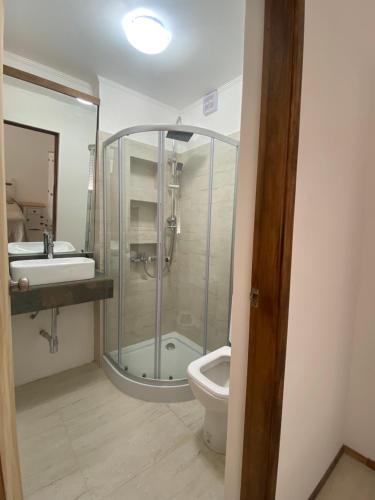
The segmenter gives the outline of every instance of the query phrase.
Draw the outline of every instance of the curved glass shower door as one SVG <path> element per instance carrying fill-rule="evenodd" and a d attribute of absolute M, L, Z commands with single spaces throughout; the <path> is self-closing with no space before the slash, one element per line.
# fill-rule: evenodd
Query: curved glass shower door
<path fill-rule="evenodd" d="M 208 351 L 227 344 L 231 295 L 231 273 L 234 194 L 238 143 L 209 132 L 205 135 L 197 128 L 178 126 L 137 127 L 119 133 L 104 143 L 105 269 L 114 279 L 114 297 L 105 304 L 105 355 L 129 379 L 143 384 L 176 386 L 187 383 L 187 365 Z"/>

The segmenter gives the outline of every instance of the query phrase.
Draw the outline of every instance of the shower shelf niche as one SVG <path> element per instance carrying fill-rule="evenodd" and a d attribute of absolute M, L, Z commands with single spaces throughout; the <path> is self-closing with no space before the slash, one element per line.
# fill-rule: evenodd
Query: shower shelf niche
<path fill-rule="evenodd" d="M 130 200 L 133 201 L 154 203 L 156 206 L 157 200 L 157 162 L 151 161 L 149 159 L 132 156 L 130 158 Z"/>
<path fill-rule="evenodd" d="M 156 245 L 157 241 L 157 235 L 156 231 L 151 232 L 147 231 L 141 231 L 134 233 L 130 233 L 130 245 L 145 245 L 152 244 Z"/>
<path fill-rule="evenodd" d="M 141 189 L 131 188 L 130 196 L 130 200 L 133 201 L 149 203 L 154 203 L 156 206 L 157 200 L 157 193 L 151 190 L 147 190 Z"/>
<path fill-rule="evenodd" d="M 152 160 L 155 158 L 155 149 L 141 147 L 141 145 L 137 145 L 139 152 L 138 156 L 131 155 L 129 158 L 129 205 L 129 230 L 128 235 L 131 252 L 135 250 L 139 253 L 144 253 L 155 256 L 156 250 L 155 246 L 157 242 L 157 162 Z M 143 249 L 141 245 L 155 245 L 151 248 L 145 247 Z M 133 245 L 137 245 L 136 250 Z M 133 264 L 132 268 L 137 264 Z"/>
<path fill-rule="evenodd" d="M 140 244 L 157 243 L 157 233 L 156 229 L 157 221 L 157 204 L 148 201 L 130 200 L 130 221 L 129 234 L 130 244 Z"/>

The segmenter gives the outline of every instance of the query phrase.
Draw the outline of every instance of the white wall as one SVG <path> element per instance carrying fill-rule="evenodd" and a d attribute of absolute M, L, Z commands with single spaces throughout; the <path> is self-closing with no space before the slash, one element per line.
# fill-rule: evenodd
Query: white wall
<path fill-rule="evenodd" d="M 240 494 L 242 463 L 243 433 L 245 403 L 250 303 L 251 273 L 254 217 L 255 213 L 255 201 L 260 113 L 264 14 L 264 0 L 248 0 L 246 4 L 245 59 L 244 87 L 241 129 L 241 140 L 236 213 L 236 230 L 235 234 L 233 304 L 232 309 L 232 354 L 230 378 L 230 392 L 225 480 L 225 500 L 239 500 Z M 232 110 L 237 110 L 241 103 L 241 95 L 238 100 Z M 236 123 L 236 112 L 232 123 Z"/>
<path fill-rule="evenodd" d="M 39 335 L 39 330 L 44 329 L 50 333 L 51 327 L 51 310 L 41 311 L 34 320 L 30 319 L 30 314 L 25 314 L 12 316 L 13 347 L 15 370 L 15 385 L 21 385 L 92 361 L 94 356 L 93 323 L 93 303 L 87 303 L 61 308 L 57 321 L 57 331 L 59 339 L 59 353 L 50 354 L 48 341 Z"/>
<path fill-rule="evenodd" d="M 369 150 L 365 148 L 367 129 L 367 108 L 373 99 L 368 92 L 369 73 L 365 72 L 366 62 L 370 60 L 370 46 L 366 47 L 364 31 L 372 29 L 367 19 L 374 19 L 370 0 L 361 3 L 361 10 L 355 0 L 317 0 L 306 3 L 306 21 L 300 140 L 295 215 L 288 338 L 277 494 L 277 500 L 306 500 L 345 441 L 345 416 L 355 308 L 358 284 L 363 188 L 363 176 L 368 159 Z"/>
<path fill-rule="evenodd" d="M 102 77 L 98 77 L 99 81 L 99 92 L 101 101 L 100 114 L 100 123 L 99 127 L 101 131 L 113 134 L 125 128 L 137 125 L 147 124 L 170 123 L 175 123 L 178 115 L 177 110 L 147 96 Z"/>
<path fill-rule="evenodd" d="M 190 105 L 182 109 L 180 113 L 185 124 L 193 125 L 207 128 L 224 135 L 230 135 L 240 130 L 242 93 L 242 75 L 218 88 L 218 111 L 207 116 L 203 115 L 203 97 Z"/>
<path fill-rule="evenodd" d="M 363 230 L 360 241 L 362 248 L 358 256 L 360 262 L 359 291 L 357 303 L 352 303 L 356 313 L 348 400 L 347 405 L 347 416 L 344 443 L 370 459 L 375 460 L 375 393 L 374 389 L 375 371 L 375 266 L 374 258 L 375 254 L 375 172 L 373 162 L 375 155 L 375 105 L 371 103 L 364 114 L 363 119 L 367 124 L 366 151 L 368 151 L 368 163 L 365 178 L 366 189 L 364 199 L 363 224 Z M 367 79 L 368 88 L 364 95 L 369 102 L 373 102 L 373 96 L 372 79 Z"/>
<path fill-rule="evenodd" d="M 56 239 L 70 241 L 78 251 L 84 248 L 86 221 L 89 156 L 88 145 L 95 142 L 96 132 L 96 115 L 95 108 L 81 105 L 71 98 L 57 94 L 52 94 L 25 84 L 19 83 L 13 79 L 5 78 L 3 89 L 4 99 L 4 118 L 8 120 L 45 129 L 59 133 L 58 176 L 57 211 L 57 220 Z"/>
<path fill-rule="evenodd" d="M 203 115 L 203 97 L 190 105 L 182 109 L 171 107 L 152 98 L 104 78 L 99 77 L 99 90 L 101 102 L 100 115 L 100 130 L 113 134 L 126 127 L 145 124 L 174 124 L 178 116 L 182 117 L 182 124 L 197 126 L 213 130 L 224 135 L 230 135 L 239 131 L 240 126 L 242 91 L 242 75 L 218 89 L 219 98 L 218 111 L 208 116 Z"/>
<path fill-rule="evenodd" d="M 45 134 L 40 132 L 6 124 L 4 127 L 4 145 L 6 178 L 16 180 L 16 200 L 19 202 L 36 202 L 45 204 L 47 207 L 48 199 L 48 151 L 54 151 L 54 145 L 55 139 L 53 135 Z"/>

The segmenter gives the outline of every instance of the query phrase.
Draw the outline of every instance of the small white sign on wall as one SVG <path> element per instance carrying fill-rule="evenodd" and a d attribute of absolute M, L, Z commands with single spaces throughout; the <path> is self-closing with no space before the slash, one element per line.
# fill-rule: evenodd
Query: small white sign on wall
<path fill-rule="evenodd" d="M 216 88 L 215 90 L 204 96 L 203 101 L 203 114 L 206 116 L 211 114 L 217 111 L 218 109 L 218 92 Z"/>

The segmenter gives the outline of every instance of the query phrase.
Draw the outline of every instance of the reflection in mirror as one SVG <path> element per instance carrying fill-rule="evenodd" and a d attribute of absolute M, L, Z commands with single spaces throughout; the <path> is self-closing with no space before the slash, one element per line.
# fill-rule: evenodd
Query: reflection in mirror
<path fill-rule="evenodd" d="M 44 231 L 52 232 L 54 240 L 70 243 L 70 247 L 77 251 L 92 251 L 94 235 L 94 193 L 93 189 L 95 176 L 97 120 L 97 110 L 96 106 L 16 78 L 4 76 L 5 158 L 6 176 L 8 243 L 23 243 L 22 247 L 23 253 L 28 253 L 28 248 L 34 248 L 33 242 L 42 242 Z M 65 243 L 61 248 L 68 248 Z"/>
<path fill-rule="evenodd" d="M 96 145 L 91 143 L 88 147 L 89 153 L 89 171 L 88 186 L 87 203 L 86 226 L 85 249 L 89 249 L 92 250 L 94 247 L 94 239 L 95 217 L 95 177 L 96 155 Z"/>
<path fill-rule="evenodd" d="M 58 166 L 55 156 L 58 149 L 59 135 L 53 132 L 45 131 L 13 122 L 5 121 L 4 131 L 5 149 L 6 184 L 8 232 L 8 242 L 34 242 L 43 240 L 43 231 L 47 230 L 56 235 L 56 199 L 58 171 Z"/>

